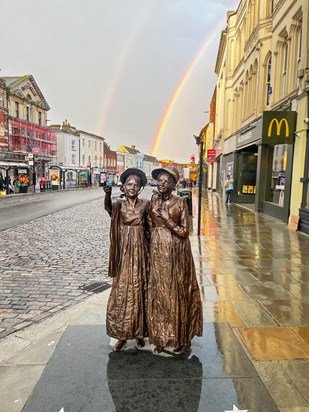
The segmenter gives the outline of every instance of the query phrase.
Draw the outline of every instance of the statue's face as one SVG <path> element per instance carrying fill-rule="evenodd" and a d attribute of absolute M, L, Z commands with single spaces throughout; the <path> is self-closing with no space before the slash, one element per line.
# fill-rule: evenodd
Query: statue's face
<path fill-rule="evenodd" d="M 163 172 L 159 174 L 157 181 L 157 186 L 159 193 L 163 194 L 167 194 L 172 192 L 175 188 L 175 182 L 173 178 L 167 173 Z"/>
<path fill-rule="evenodd" d="M 126 196 L 130 198 L 136 198 L 141 188 L 141 182 L 139 177 L 135 175 L 130 175 L 126 180 L 123 186 Z"/>

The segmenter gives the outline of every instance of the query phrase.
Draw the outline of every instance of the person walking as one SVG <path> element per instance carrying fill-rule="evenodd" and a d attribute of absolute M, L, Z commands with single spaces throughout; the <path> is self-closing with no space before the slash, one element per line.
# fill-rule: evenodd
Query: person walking
<path fill-rule="evenodd" d="M 152 176 L 157 182 L 158 193 L 153 195 L 149 208 L 149 221 L 151 226 L 148 306 L 148 329 L 149 343 L 155 344 L 155 353 L 163 352 L 165 346 L 173 346 L 175 354 L 182 354 L 190 348 L 192 337 L 197 336 L 202 336 L 202 306 L 200 292 L 197 280 L 189 237 L 189 214 L 186 200 L 172 193 L 179 179 L 178 171 L 174 167 L 168 166 L 163 168 L 159 168 L 152 171 Z"/>
<path fill-rule="evenodd" d="M 5 181 L 3 177 L 3 175 L 4 174 L 0 173 L 0 191 L 4 191 L 5 187 Z"/>
<path fill-rule="evenodd" d="M 120 198 L 113 204 L 111 200 L 112 187 L 104 185 L 103 189 L 106 195 L 104 205 L 111 217 L 109 263 L 108 275 L 114 279 L 107 306 L 106 329 L 108 335 L 118 340 L 113 349 L 117 353 L 125 345 L 126 341 L 136 339 L 139 347 L 144 347 L 144 339 L 147 335 L 146 313 L 147 305 L 148 261 L 149 247 L 145 232 L 147 224 L 148 200 L 139 199 L 138 195 L 147 183 L 146 175 L 140 170 L 133 167 L 123 172 L 120 178 L 124 198 Z"/>
<path fill-rule="evenodd" d="M 228 174 L 224 185 L 226 193 L 226 203 L 231 203 L 233 191 L 233 178 L 232 180 L 230 174 Z"/>

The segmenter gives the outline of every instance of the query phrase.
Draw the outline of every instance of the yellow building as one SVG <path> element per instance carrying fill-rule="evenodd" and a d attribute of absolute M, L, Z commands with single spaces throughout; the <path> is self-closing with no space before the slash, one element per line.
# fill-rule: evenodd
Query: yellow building
<path fill-rule="evenodd" d="M 227 28 L 222 33 L 216 63 L 217 84 L 216 111 L 214 137 L 217 147 L 222 149 L 221 170 L 221 185 L 227 171 L 232 172 L 234 179 L 234 201 L 241 203 L 254 203 L 256 211 L 260 211 L 280 219 L 288 223 L 293 215 L 292 220 L 297 222 L 300 208 L 308 205 L 307 182 L 299 182 L 309 175 L 304 169 L 306 153 L 306 137 L 308 126 L 303 120 L 307 117 L 308 91 L 308 0 L 272 0 L 241 0 L 236 11 L 227 13 Z"/>

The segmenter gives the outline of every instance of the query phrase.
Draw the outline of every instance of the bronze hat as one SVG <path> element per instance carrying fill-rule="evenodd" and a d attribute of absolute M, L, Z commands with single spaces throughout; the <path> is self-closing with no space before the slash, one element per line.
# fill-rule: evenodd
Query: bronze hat
<path fill-rule="evenodd" d="M 136 175 L 140 177 L 142 186 L 146 186 L 147 182 L 147 179 L 145 173 L 141 170 L 137 168 L 128 168 L 121 174 L 120 178 L 120 182 L 123 184 L 124 184 L 127 178 L 132 175 Z"/>
<path fill-rule="evenodd" d="M 152 172 L 152 176 L 156 181 L 157 179 L 159 174 L 165 172 L 172 176 L 175 181 L 176 185 L 179 179 L 179 173 L 177 169 L 171 166 L 166 166 L 166 167 L 154 169 Z"/>

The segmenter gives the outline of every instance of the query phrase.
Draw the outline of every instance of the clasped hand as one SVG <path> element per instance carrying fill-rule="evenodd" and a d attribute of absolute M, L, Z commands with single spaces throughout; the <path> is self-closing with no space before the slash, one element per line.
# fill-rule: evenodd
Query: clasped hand
<path fill-rule="evenodd" d="M 170 218 L 168 211 L 162 208 L 163 207 L 158 207 L 157 210 L 158 215 L 161 217 L 162 217 L 163 220 L 168 221 Z"/>

